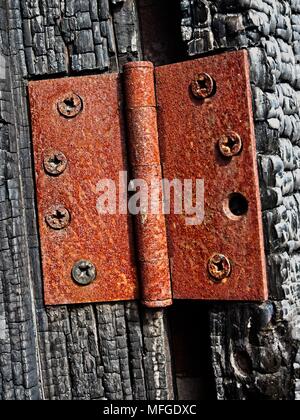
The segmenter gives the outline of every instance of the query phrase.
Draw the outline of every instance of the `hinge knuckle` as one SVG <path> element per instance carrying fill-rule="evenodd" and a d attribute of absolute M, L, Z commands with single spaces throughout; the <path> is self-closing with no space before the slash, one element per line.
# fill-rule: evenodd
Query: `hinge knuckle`
<path fill-rule="evenodd" d="M 124 79 L 126 111 L 130 150 L 129 154 L 133 179 L 143 179 L 149 186 L 156 184 L 160 187 L 162 180 L 162 174 L 159 148 L 155 91 L 154 68 L 152 64 L 147 62 L 136 62 L 124 66 Z M 149 307 L 164 307 L 172 304 L 172 297 L 167 242 L 165 218 L 162 211 L 163 205 L 163 199 L 162 195 L 158 189 L 157 205 L 159 212 L 155 215 L 149 207 L 149 203 L 142 213 L 135 217 L 137 249 L 140 270 L 142 302 Z"/>

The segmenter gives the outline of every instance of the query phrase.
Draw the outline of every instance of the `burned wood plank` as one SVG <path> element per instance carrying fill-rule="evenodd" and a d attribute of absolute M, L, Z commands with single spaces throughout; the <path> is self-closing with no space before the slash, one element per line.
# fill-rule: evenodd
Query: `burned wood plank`
<path fill-rule="evenodd" d="M 135 4 L 132 0 L 121 2 L 102 0 L 31 1 L 21 0 L 5 0 L 0 8 L 0 36 L 1 40 L 0 65 L 0 216 L 1 223 L 0 250 L 0 399 L 167 399 L 173 396 L 169 351 L 165 315 L 162 311 L 141 311 L 137 303 L 124 303 L 45 308 L 43 303 L 39 245 L 37 230 L 31 149 L 30 128 L 26 86 L 27 79 L 58 75 L 83 74 L 90 72 L 111 71 L 118 68 L 120 54 L 123 60 L 140 57 L 139 36 Z"/>
<path fill-rule="evenodd" d="M 213 364 L 218 395 L 219 399 L 300 399 L 299 350 L 300 331 L 299 244 L 300 221 L 298 173 L 299 169 L 300 114 L 299 103 L 299 28 L 300 8 L 298 2 L 292 0 L 280 1 L 216 0 L 181 0 L 182 16 L 182 33 L 189 55 L 201 54 L 235 48 L 245 48 L 249 50 L 255 119 L 263 214 L 265 229 L 266 255 L 268 266 L 271 301 L 263 305 L 220 305 L 210 311 Z"/>

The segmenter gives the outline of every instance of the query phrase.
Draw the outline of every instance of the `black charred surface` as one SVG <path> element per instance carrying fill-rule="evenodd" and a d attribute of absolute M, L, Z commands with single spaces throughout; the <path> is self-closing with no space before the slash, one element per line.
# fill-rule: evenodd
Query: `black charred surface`
<path fill-rule="evenodd" d="M 267 261 L 268 266 L 271 301 L 262 305 L 238 304 L 222 304 L 211 311 L 211 331 L 213 366 L 219 399 L 300 399 L 300 259 L 299 255 L 300 241 L 300 113 L 299 103 L 300 79 L 300 2 L 296 0 L 181 0 L 183 38 L 190 56 L 233 49 L 245 48 L 249 50 L 258 154 L 258 163 L 260 178 Z"/>
<path fill-rule="evenodd" d="M 136 7 L 134 1 L 82 0 L 3 0 L 0 6 L 0 399 L 167 399 L 173 396 L 168 342 L 163 311 L 141 311 L 137 303 L 124 303 L 45 308 L 43 304 L 39 245 L 37 231 L 29 117 L 26 84 L 27 79 L 94 72 L 116 71 L 124 61 L 137 59 L 140 54 Z"/>

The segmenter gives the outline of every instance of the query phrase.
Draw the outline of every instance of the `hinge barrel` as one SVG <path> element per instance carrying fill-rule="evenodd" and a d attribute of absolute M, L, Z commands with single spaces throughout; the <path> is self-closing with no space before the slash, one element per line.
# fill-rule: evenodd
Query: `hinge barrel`
<path fill-rule="evenodd" d="M 158 137 L 156 101 L 153 64 L 149 62 L 135 62 L 124 65 L 124 77 L 128 136 L 130 145 L 129 158 L 131 165 L 133 177 L 135 181 L 134 190 L 139 187 L 139 194 L 144 194 L 145 200 L 140 199 L 141 212 L 135 216 L 135 223 L 137 238 L 138 257 L 141 281 L 141 297 L 144 304 L 149 307 L 165 307 L 172 304 L 172 298 L 165 217 L 163 213 L 162 176 Z M 148 189 L 148 193 L 142 189 L 143 185 Z M 151 189 L 151 206 L 149 199 Z"/>

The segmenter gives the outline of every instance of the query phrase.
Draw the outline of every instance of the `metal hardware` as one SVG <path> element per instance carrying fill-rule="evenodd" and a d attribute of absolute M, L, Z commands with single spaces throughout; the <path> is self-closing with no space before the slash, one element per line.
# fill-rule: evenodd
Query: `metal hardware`
<path fill-rule="evenodd" d="M 162 173 L 160 159 L 158 135 L 154 75 L 154 67 L 152 63 L 146 62 L 139 63 L 133 62 L 124 66 L 124 80 L 128 129 L 128 138 L 130 146 L 130 152 L 132 174 L 135 179 L 142 178 L 149 183 L 154 182 L 160 183 L 162 179 Z M 172 304 L 172 297 L 166 231 L 166 222 L 163 214 L 152 214 L 148 210 L 144 218 L 142 214 L 135 218 L 137 245 L 140 274 L 143 280 L 141 286 L 141 298 L 143 303 L 149 307 L 164 307 Z M 162 196 L 159 204 L 162 209 Z"/>
<path fill-rule="evenodd" d="M 74 281 L 78 284 L 82 286 L 85 286 L 90 284 L 96 279 L 96 275 L 97 275 L 96 269 L 93 263 L 87 260 L 81 260 L 77 262 L 73 265 L 72 272 L 72 277 Z"/>
<path fill-rule="evenodd" d="M 213 95 L 215 88 L 215 82 L 214 80 L 209 74 L 205 73 L 201 73 L 194 77 L 194 78 L 191 83 L 191 89 L 194 96 L 199 99 L 204 99 L 208 98 Z"/>
<path fill-rule="evenodd" d="M 55 79 L 29 82 L 29 92 L 32 120 L 33 144 L 35 165 L 40 238 L 41 242 L 45 303 L 50 305 L 127 300 L 133 300 L 139 298 L 134 254 L 131 221 L 128 215 L 120 215 L 100 214 L 97 209 L 101 193 L 100 180 L 109 178 L 119 183 L 119 171 L 127 171 L 123 116 L 120 110 L 121 81 L 117 74 L 108 75 Z M 63 203 L 71 215 L 71 224 L 65 229 L 58 230 L 50 229 L 45 220 L 45 214 L 55 203 Z M 75 262 L 84 259 L 91 261 L 98 270 L 98 276 L 89 285 L 84 287 L 74 281 L 71 274 Z M 47 174 L 44 169 L 44 158 L 50 150 L 62 151 L 68 160 L 68 166 L 62 175 L 54 177 Z M 70 92 L 75 92 L 81 98 L 79 103 L 74 96 L 75 112 L 61 109 L 62 113 L 58 111 L 58 104 L 70 97 Z M 64 118 L 73 115 L 77 112 L 76 118 Z"/>
<path fill-rule="evenodd" d="M 62 205 L 55 205 L 50 207 L 47 211 L 45 216 L 45 220 L 49 227 L 56 230 L 60 230 L 65 228 L 69 225 L 70 221 L 70 214 L 68 210 Z"/>
<path fill-rule="evenodd" d="M 242 148 L 242 141 L 240 136 L 238 133 L 231 131 L 222 136 L 219 141 L 219 148 L 222 155 L 229 158 L 237 155 L 241 152 Z"/>
<path fill-rule="evenodd" d="M 44 159 L 44 168 L 47 173 L 47 174 L 55 176 L 62 174 L 65 170 L 67 166 L 67 159 L 65 155 L 62 152 L 58 151 L 49 151 L 45 154 Z"/>
<path fill-rule="evenodd" d="M 259 188 L 257 169 L 248 58 L 247 51 L 242 50 L 156 68 L 156 86 L 159 136 L 163 177 L 167 179 L 178 179 L 183 183 L 185 179 L 204 179 L 204 217 L 202 223 L 187 226 L 183 215 L 171 214 L 166 216 L 167 224 L 169 255 L 171 266 L 173 299 L 235 300 L 264 300 L 267 296 L 267 285 Z M 215 94 L 206 101 L 196 101 L 190 93 L 190 84 L 196 75 L 205 73 L 209 74 L 216 84 Z M 228 281 L 213 281 L 208 269 L 208 260 L 217 252 L 229 258 L 232 268 Z M 243 142 L 243 147 L 236 158 L 227 159 L 220 152 L 218 140 L 225 134 L 237 132 Z M 239 148 L 235 149 L 236 136 L 233 142 L 229 144 L 229 154 L 236 154 Z M 174 204 L 171 199 L 171 209 Z"/>
<path fill-rule="evenodd" d="M 214 254 L 209 260 L 208 265 L 208 269 L 209 273 L 215 281 L 221 281 L 229 277 L 231 273 L 231 264 L 228 258 L 225 256 L 221 254 Z"/>
<path fill-rule="evenodd" d="M 263 300 L 267 298 L 267 285 L 258 178 L 257 172 L 248 58 L 246 51 L 236 51 L 219 55 L 156 68 L 150 63 L 132 63 L 126 66 L 123 75 L 105 75 L 31 82 L 29 88 L 33 130 L 34 151 L 46 305 L 57 304 L 130 300 L 140 298 L 148 307 L 162 307 L 170 305 L 173 299 L 237 300 Z M 184 179 L 205 181 L 204 208 L 194 223 L 185 223 L 190 214 L 153 215 L 147 211 L 134 218 L 137 250 L 133 249 L 131 218 L 125 214 L 101 214 L 98 203 L 104 193 L 100 180 L 110 179 L 119 185 L 119 173 L 127 170 L 125 140 L 125 121 L 120 105 L 122 96 L 125 103 L 128 139 L 132 175 L 147 182 L 178 179 L 184 186 Z M 57 210 L 54 203 L 63 203 L 69 214 Z M 140 289 L 138 285 L 135 260 L 139 262 Z M 171 194 L 171 209 L 174 208 L 174 198 Z M 95 272 L 101 268 L 101 276 Z"/>
<path fill-rule="evenodd" d="M 69 118 L 73 118 L 77 116 L 81 111 L 83 107 L 83 103 L 81 97 L 78 95 L 72 92 L 65 94 L 62 99 L 59 100 L 57 105 L 58 107 L 59 112 L 65 117 Z"/>

